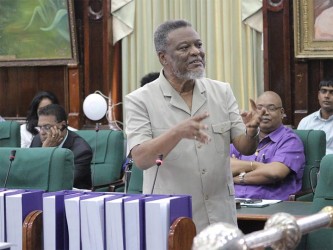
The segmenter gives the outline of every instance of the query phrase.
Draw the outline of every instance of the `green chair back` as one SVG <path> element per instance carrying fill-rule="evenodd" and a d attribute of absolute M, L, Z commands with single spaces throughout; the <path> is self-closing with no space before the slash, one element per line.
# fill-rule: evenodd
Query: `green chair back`
<path fill-rule="evenodd" d="M 132 171 L 130 179 L 128 184 L 128 188 L 127 193 L 139 194 L 142 193 L 143 177 L 143 170 L 140 169 L 134 165 L 134 162 L 132 166 Z"/>
<path fill-rule="evenodd" d="M 77 130 L 76 133 L 86 140 L 92 149 L 93 155 L 91 166 L 92 176 L 92 183 L 94 187 L 99 186 L 105 185 L 105 187 L 96 189 L 95 191 L 108 191 L 108 184 L 120 179 L 122 175 L 122 165 L 124 161 L 125 156 L 124 149 L 124 135 L 122 131 L 108 130 L 100 130 L 97 132 L 94 130 Z"/>
<path fill-rule="evenodd" d="M 20 125 L 18 122 L 14 121 L 3 121 L 5 122 L 0 122 L 0 147 L 20 147 L 21 140 L 20 131 Z"/>
<path fill-rule="evenodd" d="M 73 185 L 74 167 L 74 157 L 72 151 L 68 149 L 60 148 L 18 148 L 0 147 L 0 188 L 4 187 L 7 174 L 8 175 L 6 188 L 31 189 L 39 189 L 47 191 L 55 191 L 67 189 L 72 189 Z M 16 150 L 16 155 L 10 166 L 10 160 L 9 160 L 12 150 Z"/>
<path fill-rule="evenodd" d="M 312 188 L 316 183 L 317 171 L 316 167 L 319 168 L 320 162 L 325 154 L 326 150 L 326 135 L 324 131 L 320 130 L 296 130 L 295 128 L 294 132 L 299 136 L 303 143 L 304 147 L 305 159 L 305 163 L 303 176 L 302 181 L 302 188 L 301 190 L 304 194 L 307 193 L 309 194 L 303 197 L 307 197 L 311 201 L 313 197 Z M 302 200 L 302 197 L 296 199 L 298 200 Z"/>
<path fill-rule="evenodd" d="M 323 209 L 326 206 L 333 206 L 333 154 L 328 154 L 323 157 L 320 166 L 320 172 L 316 189 L 312 205 L 312 213 L 316 213 Z M 325 250 L 325 249 L 329 250 L 333 249 L 333 228 L 325 228 L 308 234 L 306 238 L 306 249 L 318 249 Z"/>

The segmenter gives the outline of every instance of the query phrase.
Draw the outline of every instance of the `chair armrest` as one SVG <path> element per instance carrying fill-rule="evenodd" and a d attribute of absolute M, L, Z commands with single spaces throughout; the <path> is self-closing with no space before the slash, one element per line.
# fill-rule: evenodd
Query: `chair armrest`
<path fill-rule="evenodd" d="M 120 180 L 117 180 L 113 182 L 105 184 L 93 186 L 91 189 L 91 191 L 95 191 L 102 188 L 107 188 L 107 192 L 115 192 L 116 189 L 125 185 L 124 181 L 122 179 L 118 179 Z"/>
<path fill-rule="evenodd" d="M 289 195 L 288 201 L 295 201 L 299 199 L 301 197 L 306 196 L 310 194 L 313 194 L 312 190 L 310 189 L 306 190 L 300 191 L 299 192 Z"/>
<path fill-rule="evenodd" d="M 119 179 L 121 180 L 118 180 L 110 184 L 109 189 L 110 187 L 110 192 L 116 192 L 117 189 L 121 187 L 124 187 L 125 185 L 125 183 L 123 179 Z"/>

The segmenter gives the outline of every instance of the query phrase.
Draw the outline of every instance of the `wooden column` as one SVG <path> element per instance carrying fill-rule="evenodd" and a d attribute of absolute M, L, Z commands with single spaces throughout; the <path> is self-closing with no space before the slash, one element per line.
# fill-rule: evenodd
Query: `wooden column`
<path fill-rule="evenodd" d="M 68 119 L 69 125 L 73 127 L 78 129 L 81 128 L 82 120 L 83 116 L 82 109 L 82 100 L 80 84 L 80 77 L 78 65 L 68 66 L 68 91 L 69 95 L 64 99 L 68 100 L 68 108 L 69 106 Z"/>
<path fill-rule="evenodd" d="M 293 57 L 291 48 L 292 32 L 290 27 L 291 19 L 290 0 L 263 0 L 263 7 L 264 41 L 264 87 L 265 91 L 270 90 L 279 94 L 282 100 L 286 115 L 284 122 L 284 124 L 293 124 L 293 93 L 291 68 Z"/>
<path fill-rule="evenodd" d="M 104 95 L 109 96 L 109 94 L 112 90 L 113 64 L 114 48 L 112 42 L 112 26 L 110 9 L 111 1 L 109 0 L 83 0 L 83 23 L 84 31 L 83 29 L 84 49 L 83 51 L 84 55 L 84 81 L 85 79 L 83 99 L 90 94 L 95 92 L 97 90 L 101 91 Z M 85 119 L 85 124 L 93 124 L 96 123 L 89 120 L 90 119 Z M 107 120 L 104 118 L 97 122 L 108 124 Z"/>

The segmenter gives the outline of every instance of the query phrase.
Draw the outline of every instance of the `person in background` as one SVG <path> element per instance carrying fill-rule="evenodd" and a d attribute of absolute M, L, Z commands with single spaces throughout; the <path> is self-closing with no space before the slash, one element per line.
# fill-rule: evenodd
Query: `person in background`
<path fill-rule="evenodd" d="M 39 132 L 33 139 L 30 147 L 60 147 L 70 149 L 74 155 L 74 163 L 75 167 L 74 172 L 74 187 L 80 189 L 91 189 L 92 186 L 91 171 L 90 167 L 92 158 L 92 150 L 88 143 L 76 133 L 68 130 L 67 127 L 67 115 L 63 107 L 57 104 L 50 104 L 38 110 L 38 122 L 37 127 Z"/>
<path fill-rule="evenodd" d="M 38 134 L 38 130 L 36 128 L 38 121 L 38 110 L 43 107 L 50 104 L 59 104 L 58 97 L 57 99 L 56 95 L 49 91 L 39 91 L 33 98 L 30 104 L 27 114 L 26 123 L 25 123 L 20 126 L 21 142 L 21 146 L 22 148 L 26 148 L 30 147 L 30 145 L 34 136 Z M 76 129 L 68 127 L 71 131 Z"/>
<path fill-rule="evenodd" d="M 148 83 L 153 81 L 159 77 L 159 72 L 153 72 L 149 73 L 143 76 L 140 81 L 140 87 L 142 87 Z"/>
<path fill-rule="evenodd" d="M 255 151 L 258 141 L 258 128 L 263 111 L 256 111 L 255 103 L 251 100 L 252 111 L 247 114 L 245 126 L 240 115 L 237 103 L 229 84 L 210 79 L 204 77 L 205 71 L 205 54 L 202 40 L 190 23 L 184 20 L 170 20 L 160 25 L 154 33 L 154 40 L 156 52 L 163 67 L 158 79 L 134 91 L 126 96 L 125 100 L 127 151 L 132 158 L 136 166 L 144 170 L 143 193 L 166 194 L 186 194 L 192 196 L 193 219 L 198 233 L 211 223 L 226 222 L 236 225 L 236 209 L 234 195 L 233 181 L 230 168 L 229 145 L 231 140 L 243 154 L 251 154 Z M 161 154 L 163 159 L 163 165 L 158 169 L 156 162 Z"/>
<path fill-rule="evenodd" d="M 323 130 L 326 134 L 326 154 L 333 154 L 333 78 L 328 78 L 328 79 L 320 81 L 319 85 L 318 98 L 320 109 L 317 111 L 303 118 L 298 125 L 297 129 L 303 129 L 308 130 L 312 129 L 317 130 Z"/>
<path fill-rule="evenodd" d="M 30 104 L 27 114 L 26 123 L 22 124 L 20 128 L 21 138 L 21 146 L 22 148 L 26 148 L 30 147 L 30 145 L 34 136 L 38 134 L 39 131 L 36 129 L 38 122 L 38 110 L 43 107 L 50 104 L 59 104 L 58 98 L 51 92 L 47 91 L 39 91 L 33 98 Z"/>
<path fill-rule="evenodd" d="M 268 91 L 260 95 L 256 103 L 257 109 L 266 111 L 260 123 L 259 144 L 254 154 L 246 156 L 242 154 L 231 144 L 230 148 L 231 161 L 231 165 L 235 186 L 235 197 L 240 198 L 273 199 L 288 200 L 289 195 L 297 192 L 301 189 L 302 183 L 302 179 L 305 161 L 304 149 L 302 141 L 291 129 L 284 126 L 282 122 L 284 115 L 284 111 L 281 99 L 279 95 L 272 91 Z"/>

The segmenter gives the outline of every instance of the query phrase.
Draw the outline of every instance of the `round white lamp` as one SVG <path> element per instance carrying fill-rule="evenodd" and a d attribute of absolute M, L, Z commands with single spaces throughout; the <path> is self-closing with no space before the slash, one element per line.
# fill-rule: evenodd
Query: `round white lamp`
<path fill-rule="evenodd" d="M 106 115 L 107 111 L 107 103 L 104 97 L 99 94 L 95 93 L 88 95 L 85 99 L 83 103 L 83 109 L 84 113 L 90 120 L 97 121 L 101 119 Z"/>

